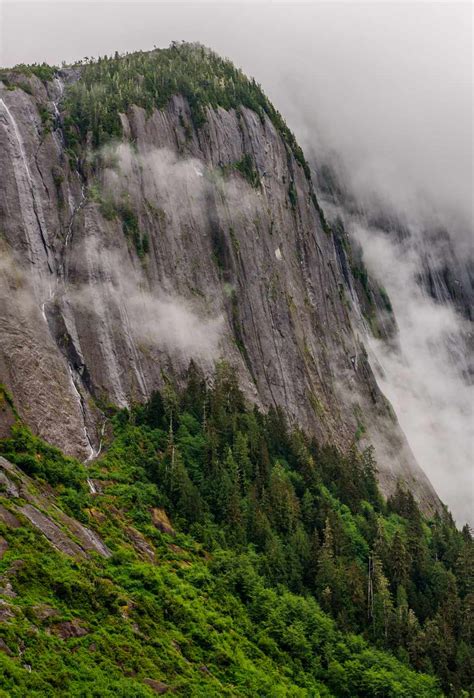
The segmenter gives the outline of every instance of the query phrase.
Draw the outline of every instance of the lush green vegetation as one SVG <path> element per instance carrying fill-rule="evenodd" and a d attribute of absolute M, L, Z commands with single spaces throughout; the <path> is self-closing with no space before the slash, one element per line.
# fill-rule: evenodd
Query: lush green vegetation
<path fill-rule="evenodd" d="M 0 695 L 152 696 L 150 680 L 163 681 L 184 696 L 408 696 L 469 695 L 472 685 L 473 543 L 468 529 L 458 532 L 447 512 L 428 523 L 420 513 L 411 495 L 402 488 L 386 503 L 378 492 L 372 453 L 342 455 L 332 448 L 321 448 L 300 431 L 289 429 L 282 414 L 274 410 L 265 415 L 245 404 L 230 367 L 220 365 L 211 388 L 191 365 L 186 389 L 177 392 L 169 385 L 146 405 L 110 414 L 114 435 L 103 456 L 87 471 L 44 444 L 18 424 L 9 439 L 1 441 L 0 451 L 34 477 L 54 485 L 61 505 L 98 530 L 113 554 L 109 559 L 72 560 L 61 555 L 27 526 L 14 530 L 0 524 L 0 533 L 10 546 L 0 562 L 0 575 L 15 567 L 12 583 L 17 596 L 9 599 L 14 615 L 0 625 L 0 635 L 9 651 L 0 652 Z M 57 623 L 78 618 L 86 633 L 64 639 L 57 635 Z M 152 525 L 167 511 L 177 532 Z M 85 476 L 94 477 L 101 494 L 89 495 Z M 38 620 L 45 606 L 57 614 Z"/>
<path fill-rule="evenodd" d="M 239 160 L 229 165 L 221 167 L 222 173 L 225 175 L 234 170 L 239 172 L 253 188 L 258 188 L 260 185 L 260 178 L 252 157 L 247 153 Z"/>
<path fill-rule="evenodd" d="M 291 181 L 289 187 L 288 191 L 288 195 L 290 202 L 292 208 L 295 209 L 297 204 L 297 193 L 296 188 L 293 181 Z"/>
<path fill-rule="evenodd" d="M 122 200 L 117 207 L 116 212 L 121 221 L 123 230 L 126 237 L 130 238 L 139 257 L 142 258 L 149 252 L 149 241 L 148 236 L 140 231 L 139 227 L 138 218 L 130 203 L 126 200 Z"/>
<path fill-rule="evenodd" d="M 301 149 L 280 114 L 269 101 L 255 80 L 249 79 L 229 61 L 221 58 L 213 52 L 199 44 L 173 43 L 169 48 L 101 58 L 82 64 L 81 79 L 69 88 L 64 105 L 66 113 L 65 124 L 69 147 L 74 150 L 91 134 L 93 147 L 99 147 L 112 138 L 121 138 L 122 130 L 119 114 L 125 112 L 132 105 L 143 107 L 150 113 L 154 108 L 163 109 L 173 95 L 181 94 L 188 100 L 194 128 L 200 129 L 206 122 L 206 107 L 238 108 L 242 106 L 252 109 L 263 119 L 268 116 L 310 179 L 310 171 Z"/>
<path fill-rule="evenodd" d="M 5 69 L 0 69 L 0 80 L 12 85 L 11 80 L 12 75 L 15 75 L 28 77 L 35 76 L 44 82 L 52 80 L 58 69 L 57 67 L 48 65 L 44 62 L 40 64 L 36 63 L 27 65 L 25 64 L 19 64 L 12 68 Z"/>
<path fill-rule="evenodd" d="M 320 206 L 313 190 L 311 195 L 311 199 L 316 210 L 317 210 L 323 230 L 329 236 L 331 236 L 333 232 L 325 217 L 324 211 Z"/>

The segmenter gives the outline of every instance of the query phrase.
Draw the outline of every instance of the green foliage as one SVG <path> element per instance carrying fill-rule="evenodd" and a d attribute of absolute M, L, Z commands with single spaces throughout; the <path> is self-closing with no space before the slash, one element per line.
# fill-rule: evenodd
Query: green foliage
<path fill-rule="evenodd" d="M 260 178 L 252 158 L 247 152 L 240 160 L 222 168 L 225 173 L 231 170 L 237 170 L 255 190 L 260 186 Z"/>
<path fill-rule="evenodd" d="M 35 76 L 44 82 L 51 81 L 58 69 L 56 66 L 50 66 L 44 62 L 40 64 L 36 63 L 28 65 L 24 64 L 19 64 L 14 67 L 7 70 L 0 71 L 0 79 L 4 80 L 3 73 L 7 76 L 9 74 L 16 74 L 23 75 L 27 77 Z"/>
<path fill-rule="evenodd" d="M 128 198 L 124 197 L 117 203 L 109 196 L 104 196 L 98 184 L 94 183 L 89 186 L 88 194 L 91 200 L 99 204 L 101 213 L 106 220 L 113 220 L 118 218 L 121 222 L 124 234 L 132 243 L 139 258 L 142 260 L 149 251 L 149 240 L 148 235 L 140 230 L 139 221 L 138 217 Z"/>
<path fill-rule="evenodd" d="M 81 490 L 85 484 L 86 476 L 86 469 L 73 459 L 63 455 L 60 450 L 48 444 L 32 434 L 30 430 L 19 422 L 12 427 L 10 438 L 0 439 L 0 454 L 17 465 L 27 474 L 45 481 L 54 486 L 60 485 L 77 490 Z"/>
<path fill-rule="evenodd" d="M 291 180 L 288 191 L 288 195 L 290 202 L 292 208 L 295 209 L 297 204 L 297 193 L 295 185 L 293 180 Z"/>
<path fill-rule="evenodd" d="M 379 290 L 380 294 L 383 304 L 384 307 L 387 312 L 392 313 L 393 311 L 392 305 L 389 297 L 385 289 L 386 288 L 380 287 Z"/>
<path fill-rule="evenodd" d="M 51 81 L 58 69 L 56 66 L 50 66 L 44 62 L 40 64 L 36 64 L 16 66 L 21 72 L 27 75 L 32 74 L 34 75 L 44 82 Z"/>
<path fill-rule="evenodd" d="M 370 304 L 373 304 L 373 296 L 370 288 L 368 274 L 367 270 L 364 264 L 361 259 L 358 265 L 352 265 L 351 269 L 355 279 L 359 280 L 365 292 L 367 298 Z"/>
<path fill-rule="evenodd" d="M 14 578 L 15 589 L 22 601 L 13 600 L 14 616 L 9 623 L 1 623 L 0 634 L 8 651 L 0 653 L 0 686 L 7 696 L 44 695 L 151 696 L 150 679 L 171 686 L 178 695 L 233 696 L 376 696 L 380 695 L 439 696 L 434 679 L 414 673 L 387 654 L 369 647 L 359 636 L 344 637 L 313 599 L 296 596 L 283 589 L 269 589 L 255 569 L 252 557 L 219 550 L 208 563 L 190 539 L 180 537 L 180 554 L 173 551 L 165 535 L 153 533 L 153 543 L 161 562 L 157 565 L 142 561 L 120 533 L 120 521 L 114 518 L 114 556 L 102 562 L 72 561 L 50 548 L 40 536 L 24 529 L 7 533 L 11 549 L 2 563 L 3 570 L 20 558 L 24 564 Z M 64 639 L 57 633 L 62 623 L 78 618 L 85 634 Z M 41 609 L 48 609 L 49 616 L 42 620 Z"/>
<path fill-rule="evenodd" d="M 324 214 L 323 210 L 320 206 L 315 193 L 314 194 L 314 190 L 311 194 L 311 199 L 313 204 L 315 208 L 318 213 L 323 231 L 329 236 L 331 236 L 332 232 L 330 225 L 328 224 Z"/>
<path fill-rule="evenodd" d="M 45 131 L 50 131 L 52 127 L 53 121 L 52 115 L 48 109 L 43 105 L 39 103 L 38 109 L 43 126 Z"/>
<path fill-rule="evenodd" d="M 0 409 L 4 409 L 6 405 L 12 412 L 15 418 L 18 419 L 18 414 L 14 405 L 13 399 L 10 393 L 2 383 L 0 383 Z"/>
<path fill-rule="evenodd" d="M 137 215 L 128 201 L 123 200 L 119 202 L 116 210 L 119 217 L 120 218 L 125 235 L 132 240 L 134 246 L 138 256 L 142 259 L 149 250 L 149 240 L 147 234 L 142 234 L 139 228 L 139 223 Z"/>
<path fill-rule="evenodd" d="M 81 67 L 81 79 L 68 88 L 64 104 L 67 116 L 64 120 L 69 146 L 74 149 L 91 134 L 93 147 L 99 147 L 111 139 L 121 137 L 122 132 L 119 114 L 126 112 L 131 105 L 143 106 L 149 114 L 154 108 L 163 109 L 174 95 L 182 94 L 187 100 L 193 125 L 197 129 L 202 128 L 206 122 L 206 107 L 230 109 L 244 106 L 256 112 L 262 120 L 267 116 L 280 134 L 309 179 L 310 171 L 301 149 L 280 114 L 269 101 L 255 80 L 249 79 L 229 61 L 221 58 L 200 44 L 180 43 L 173 42 L 169 48 L 100 58 L 86 63 Z"/>
<path fill-rule="evenodd" d="M 33 91 L 31 86 L 29 83 L 22 81 L 18 81 L 15 85 L 25 92 L 30 95 L 33 95 Z"/>
<path fill-rule="evenodd" d="M 212 387 L 191 363 L 186 387 L 178 392 L 170 384 L 147 403 L 111 416 L 114 436 L 101 458 L 90 466 L 89 475 L 102 483 L 99 494 L 76 499 L 64 489 L 71 476 L 69 460 L 21 429 L 2 445 L 2 452 L 35 476 L 27 456 L 42 454 L 42 479 L 59 482 L 61 506 L 73 506 L 102 537 L 112 552 L 111 559 L 71 560 L 58 553 L 27 526 L 14 530 L 0 527 L 10 547 L 0 562 L 0 575 L 19 559 L 24 561 L 12 580 L 17 597 L 7 600 L 15 610 L 9 622 L 0 624 L 0 635 L 12 654 L 0 653 L 0 687 L 8 695 L 153 695 L 149 680 L 162 681 L 184 696 L 441 696 L 440 681 L 446 694 L 462 697 L 472 688 L 472 653 L 468 618 L 472 603 L 473 544 L 469 530 L 458 532 L 447 513 L 427 524 L 410 493 L 400 486 L 386 504 L 378 492 L 372 451 L 343 455 L 333 448 L 321 447 L 299 430 L 290 429 L 279 409 L 264 414 L 246 405 L 233 370 L 225 364 L 218 365 Z M 63 640 L 55 629 L 58 622 L 77 618 L 88 634 Z M 171 518 L 176 535 L 158 530 L 151 522 L 164 509 Z M 59 614 L 39 623 L 35 609 L 47 605 Z"/>

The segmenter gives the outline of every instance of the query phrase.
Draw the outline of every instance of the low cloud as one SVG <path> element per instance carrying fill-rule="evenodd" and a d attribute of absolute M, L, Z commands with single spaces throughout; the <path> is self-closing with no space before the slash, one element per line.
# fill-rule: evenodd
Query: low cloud
<path fill-rule="evenodd" d="M 66 293 L 68 302 L 74 307 L 101 315 L 118 312 L 124 326 L 122 331 L 128 331 L 137 345 L 143 347 L 156 348 L 172 355 L 178 353 L 185 361 L 193 357 L 210 363 L 220 355 L 220 343 L 224 329 L 224 320 L 222 316 L 209 316 L 209 312 L 204 303 L 192 302 L 177 295 L 158 290 L 150 290 L 142 274 L 133 267 L 127 254 L 122 251 L 108 249 L 93 238 L 87 238 L 76 258 L 83 256 L 84 262 L 82 272 L 89 276 L 89 282 L 76 286 L 69 286 Z"/>
<path fill-rule="evenodd" d="M 168 148 L 151 148 L 144 152 L 134 149 L 127 142 L 105 147 L 101 152 L 101 157 L 105 166 L 102 182 L 105 193 L 118 201 L 124 196 L 136 201 L 142 196 L 147 203 L 162 210 L 172 222 L 185 222 L 189 219 L 207 219 L 210 215 L 209 200 L 211 196 L 216 207 L 230 209 L 234 221 L 244 217 L 250 221 L 261 206 L 261 197 L 239 176 L 224 176 L 220 168 L 213 168 L 196 158 L 179 156 L 175 151 Z"/>
<path fill-rule="evenodd" d="M 414 243 L 396 244 L 385 234 L 366 227 L 359 222 L 352 225 L 352 232 L 361 244 L 364 252 L 364 260 L 370 273 L 389 293 L 399 330 L 397 340 L 398 348 L 376 339 L 368 339 L 369 355 L 380 386 L 392 404 L 416 458 L 454 514 L 459 523 L 472 522 L 474 431 L 473 411 L 474 397 L 473 386 L 466 381 L 469 335 L 470 329 L 466 321 L 450 306 L 437 303 L 428 296 L 419 285 L 420 260 Z"/>
<path fill-rule="evenodd" d="M 179 156 L 169 148 L 151 149 L 142 153 L 125 142 L 104 147 L 100 153 L 103 169 L 100 182 L 100 195 L 116 204 L 127 201 L 134 211 L 151 212 L 152 216 L 164 217 L 166 233 L 174 242 L 168 241 L 171 249 L 176 245 L 182 250 L 182 230 L 188 226 L 201 233 L 209 228 L 209 218 L 225 215 L 225 209 L 232 211 L 232 220 L 241 218 L 250 222 L 261 205 L 259 197 L 240 176 L 223 176 L 221 169 L 214 169 L 196 158 Z M 67 293 L 72 302 L 85 308 L 104 307 L 110 302 L 121 308 L 136 341 L 146 345 L 211 362 L 218 358 L 225 323 L 222 314 L 216 316 L 210 308 L 214 305 L 213 298 L 188 300 L 169 290 L 169 280 L 164 280 L 161 290 L 156 286 L 152 291 L 141 268 L 131 260 L 125 245 L 106 247 L 104 240 L 89 233 L 74 256 L 74 265 L 81 278 L 88 278 L 88 283 L 75 288 L 69 288 Z M 179 280 L 179 270 L 170 281 L 172 286 Z"/>
<path fill-rule="evenodd" d="M 212 319 L 199 316 L 184 299 L 168 296 L 155 297 L 151 294 L 140 293 L 134 296 L 129 296 L 125 302 L 132 319 L 132 325 L 135 336 L 142 342 L 159 346 L 169 352 L 178 351 L 186 357 L 202 358 L 207 361 L 217 358 L 219 351 L 219 342 L 223 328 L 223 320 L 222 316 Z"/>

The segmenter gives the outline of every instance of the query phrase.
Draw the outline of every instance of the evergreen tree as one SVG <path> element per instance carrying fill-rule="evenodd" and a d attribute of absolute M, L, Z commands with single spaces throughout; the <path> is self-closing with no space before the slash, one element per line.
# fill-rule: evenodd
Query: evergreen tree
<path fill-rule="evenodd" d="M 337 576 L 338 572 L 334 552 L 334 542 L 333 533 L 329 518 L 327 517 L 323 534 L 323 543 L 318 557 L 316 587 L 321 599 L 322 605 L 325 610 L 333 612 L 337 611 Z"/>
<path fill-rule="evenodd" d="M 405 587 L 407 582 L 410 566 L 410 560 L 402 537 L 399 531 L 397 529 L 392 541 L 388 557 L 388 566 L 390 573 L 390 577 L 392 584 L 392 589 L 396 594 L 398 587 Z"/>
<path fill-rule="evenodd" d="M 372 622 L 372 631 L 374 639 L 382 642 L 388 645 L 389 635 L 389 630 L 392 622 L 393 610 L 393 604 L 388 581 L 384 574 L 381 560 L 375 555 L 373 555 L 373 605 L 370 611 Z"/>

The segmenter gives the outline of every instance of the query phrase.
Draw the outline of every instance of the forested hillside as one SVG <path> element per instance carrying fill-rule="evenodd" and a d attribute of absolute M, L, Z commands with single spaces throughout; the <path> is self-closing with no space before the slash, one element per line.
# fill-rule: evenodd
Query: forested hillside
<path fill-rule="evenodd" d="M 65 512 L 97 531 L 112 555 L 75 558 L 59 553 L 21 518 L 13 529 L 8 521 L 24 496 L 2 493 L 0 514 L 3 556 L 1 560 L 0 658 L 3 695 L 144 695 L 174 690 L 180 695 L 317 696 L 467 696 L 472 687 L 472 597 L 473 545 L 469 530 L 457 531 L 448 513 L 426 522 L 409 492 L 400 487 L 386 503 L 377 490 L 372 452 L 344 457 L 333 448 L 321 447 L 298 430 L 289 429 L 282 413 L 272 410 L 266 415 L 246 405 L 230 367 L 221 363 L 211 386 L 191 364 L 186 388 L 178 393 L 170 385 L 145 405 L 108 413 L 113 429 L 103 455 L 88 469 L 37 439 L 18 419 L 10 437 L 0 441 L 0 453 L 33 479 L 39 502 L 45 486 Z"/>

